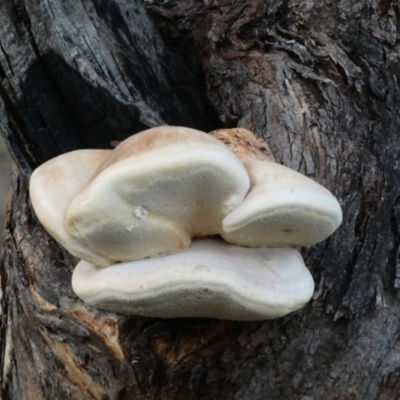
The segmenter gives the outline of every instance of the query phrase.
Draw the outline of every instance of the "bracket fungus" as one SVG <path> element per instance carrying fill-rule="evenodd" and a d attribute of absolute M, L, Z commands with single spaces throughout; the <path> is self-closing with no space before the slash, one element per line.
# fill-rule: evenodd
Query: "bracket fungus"
<path fill-rule="evenodd" d="M 54 158 L 48 161 L 34 171 L 30 180 L 30 196 L 34 210 L 38 218 L 46 230 L 62 245 L 72 254 L 83 259 L 90 260 L 96 265 L 101 265 L 105 262 L 104 258 L 94 252 L 84 243 L 79 241 L 68 232 L 65 226 L 65 218 L 69 205 L 78 194 L 84 189 L 91 177 L 104 160 L 109 156 L 111 150 L 76 150 Z"/>
<path fill-rule="evenodd" d="M 68 250 L 74 255 L 101 267 L 106 267 L 117 262 L 130 261 L 174 253 L 189 248 L 192 237 L 210 236 L 220 233 L 223 218 L 241 204 L 249 188 L 249 179 L 245 168 L 230 150 L 216 139 L 202 132 L 193 129 L 178 127 L 158 127 L 139 133 L 122 142 L 113 150 L 106 151 L 107 156 L 92 150 L 68 153 L 49 161 L 34 171 L 30 183 L 31 199 L 38 217 L 49 232 Z M 62 228 L 62 234 L 53 233 Z M 94 155 L 85 159 L 88 154 Z"/>
<path fill-rule="evenodd" d="M 72 280 L 73 289 L 80 298 L 93 306 L 110 311 L 160 317 L 212 317 L 225 319 L 252 320 L 275 318 L 299 309 L 311 298 L 314 286 L 312 278 L 299 253 L 289 247 L 295 245 L 309 245 L 324 239 L 340 225 L 342 211 L 332 194 L 308 178 L 275 163 L 267 145 L 248 131 L 239 129 L 214 131 L 211 135 L 189 128 L 164 126 L 138 133 L 121 143 L 113 150 L 79 150 L 56 157 L 34 170 L 30 184 L 31 200 L 37 216 L 47 231 L 72 254 L 82 259 L 75 268 Z"/>
<path fill-rule="evenodd" d="M 222 237 L 227 241 L 238 245 L 254 247 L 262 247 L 309 246 L 317 243 L 327 238 L 338 228 L 342 221 L 342 213 L 340 205 L 336 199 L 327 189 L 303 175 L 287 167 L 276 163 L 267 144 L 259 139 L 251 132 L 245 129 L 238 128 L 234 129 L 224 129 L 214 131 L 210 134 L 225 143 L 236 154 L 248 171 L 251 183 L 251 189 L 242 204 L 224 218 Z"/>
<path fill-rule="evenodd" d="M 217 239 L 197 239 L 188 250 L 167 256 L 117 264 L 111 267 L 100 269 L 84 261 L 79 262 L 73 273 L 72 286 L 77 295 L 85 301 L 101 309 L 138 315 L 149 315 L 157 317 L 209 317 L 238 320 L 256 320 L 280 317 L 303 306 L 311 297 L 314 289 L 314 282 L 299 253 L 294 249 L 289 248 L 277 249 L 260 248 L 254 249 L 232 245 Z"/>

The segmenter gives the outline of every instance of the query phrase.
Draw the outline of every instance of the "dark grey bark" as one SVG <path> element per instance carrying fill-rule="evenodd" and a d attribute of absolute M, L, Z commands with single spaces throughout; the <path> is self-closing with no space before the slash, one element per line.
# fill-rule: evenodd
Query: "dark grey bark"
<path fill-rule="evenodd" d="M 187 1 L 153 0 L 144 2 L 154 23 L 161 31 L 162 41 L 148 19 L 142 5 L 131 0 L 95 1 L 5 1 L 0 4 L 0 128 L 19 167 L 13 178 L 14 193 L 8 216 L 1 272 L 3 322 L 1 326 L 1 396 L 5 399 L 148 399 L 396 399 L 400 397 L 400 266 L 399 259 L 400 221 L 399 151 L 400 147 L 400 105 L 399 4 L 375 0 L 329 2 L 316 0 L 298 1 Z M 48 158 L 78 148 L 102 148 L 145 128 L 165 123 L 185 125 L 207 130 L 222 126 L 242 126 L 267 139 L 278 161 L 309 176 L 328 187 L 340 200 L 344 213 L 344 224 L 329 240 L 302 252 L 317 284 L 314 298 L 303 310 L 277 320 L 255 323 L 183 319 L 168 320 L 120 316 L 97 311 L 80 302 L 71 291 L 70 278 L 75 261 L 48 236 L 35 218 L 26 190 L 30 171 Z"/>

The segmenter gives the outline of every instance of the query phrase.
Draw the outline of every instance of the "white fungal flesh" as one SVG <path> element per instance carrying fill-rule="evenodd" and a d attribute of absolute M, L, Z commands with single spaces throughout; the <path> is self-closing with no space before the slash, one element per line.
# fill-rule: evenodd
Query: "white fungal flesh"
<path fill-rule="evenodd" d="M 65 228 L 65 217 L 69 206 L 72 201 L 85 187 L 90 178 L 103 161 L 110 155 L 111 150 L 79 150 L 64 154 L 47 162 L 35 170 L 32 175 L 30 181 L 30 195 L 33 207 L 39 220 L 48 232 L 71 253 L 82 259 L 90 260 L 97 265 L 108 263 L 107 259 L 94 252 L 84 243 L 74 238 Z"/>
<path fill-rule="evenodd" d="M 244 167 L 231 151 L 216 139 L 202 132 L 183 127 L 159 127 L 137 134 L 123 142 L 114 150 L 84 150 L 65 154 L 44 164 L 34 172 L 31 182 L 31 198 L 38 217 L 49 232 L 72 254 L 96 265 L 105 267 L 115 262 L 147 258 L 182 251 L 190 245 L 191 237 L 213 235 L 222 231 L 222 219 L 242 202 L 249 188 L 249 177 Z"/>
<path fill-rule="evenodd" d="M 97 268 L 82 260 L 75 269 L 72 281 L 74 291 L 86 302 L 98 308 L 114 312 L 160 317 L 208 317 L 239 320 L 255 320 L 279 317 L 302 307 L 312 296 L 314 285 L 313 280 L 299 253 L 293 249 L 253 249 L 231 245 L 214 239 L 194 240 L 191 247 L 184 252 L 153 259 L 117 264 L 104 269 Z"/>
<path fill-rule="evenodd" d="M 336 230 L 342 221 L 342 212 L 339 204 L 335 197 L 326 189 L 312 180 L 286 167 L 272 162 L 255 161 L 247 165 L 252 184 L 251 190 L 241 205 L 225 217 L 223 221 L 223 238 L 229 242 L 239 245 L 255 247 L 264 246 L 276 247 L 297 246 L 309 246 L 324 240 Z"/>

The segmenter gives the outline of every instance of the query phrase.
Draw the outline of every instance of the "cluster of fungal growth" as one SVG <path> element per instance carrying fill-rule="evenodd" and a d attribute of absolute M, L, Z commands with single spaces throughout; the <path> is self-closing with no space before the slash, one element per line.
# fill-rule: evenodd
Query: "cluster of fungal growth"
<path fill-rule="evenodd" d="M 208 134 L 190 128 L 164 126 L 141 132 L 120 143 L 114 150 L 80 150 L 62 155 L 47 162 L 34 171 L 30 184 L 30 195 L 36 214 L 47 231 L 72 254 L 81 259 L 73 272 L 72 287 L 81 299 L 98 308 L 115 312 L 158 317 L 210 317 L 238 320 L 259 320 L 279 317 L 300 308 L 311 298 L 314 287 L 313 280 L 300 255 L 292 246 L 308 246 L 323 240 L 335 231 L 341 222 L 342 214 L 338 202 L 330 192 L 310 179 L 275 162 L 268 146 L 249 131 L 242 129 L 217 130 Z"/>

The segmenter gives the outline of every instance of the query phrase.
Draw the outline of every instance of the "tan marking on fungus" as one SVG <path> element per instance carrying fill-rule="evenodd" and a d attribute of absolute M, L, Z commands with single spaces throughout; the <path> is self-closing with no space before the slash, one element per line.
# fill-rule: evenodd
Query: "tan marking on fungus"
<path fill-rule="evenodd" d="M 285 228 L 287 229 L 282 229 L 282 232 L 287 233 L 293 233 L 297 231 L 297 229 L 293 228 Z"/>
<path fill-rule="evenodd" d="M 275 161 L 271 151 L 267 143 L 263 140 L 259 138 L 252 132 L 246 129 L 240 128 L 234 128 L 232 129 L 221 129 L 210 132 L 210 135 L 221 141 L 231 149 L 239 159 L 242 159 L 245 155 L 250 154 L 260 160 Z"/>
<path fill-rule="evenodd" d="M 98 168 L 89 181 L 87 186 L 104 170 L 111 165 L 122 161 L 126 158 L 143 154 L 154 149 L 164 147 L 173 143 L 191 142 L 194 139 L 190 132 L 190 128 L 165 126 L 151 129 L 138 133 L 126 139 L 117 146 L 103 162 Z M 209 143 L 209 138 L 196 135 L 196 143 L 204 142 Z"/>

